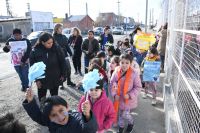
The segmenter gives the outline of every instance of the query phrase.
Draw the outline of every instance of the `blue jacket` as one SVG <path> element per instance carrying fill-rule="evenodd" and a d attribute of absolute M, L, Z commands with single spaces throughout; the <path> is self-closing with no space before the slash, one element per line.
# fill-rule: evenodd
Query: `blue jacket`
<path fill-rule="evenodd" d="M 88 121 L 87 122 L 85 116 L 80 114 L 81 113 L 75 112 L 69 112 L 69 120 L 67 124 L 65 125 L 61 125 L 51 122 L 48 117 L 45 116 L 40 110 L 37 104 L 35 98 L 32 102 L 28 103 L 28 102 L 26 99 L 23 103 L 23 106 L 26 111 L 28 114 L 32 119 L 34 121 L 44 126 L 47 126 L 49 129 L 50 133 L 96 133 L 98 126 L 96 120 L 94 116 L 91 111 L 91 119 Z"/>

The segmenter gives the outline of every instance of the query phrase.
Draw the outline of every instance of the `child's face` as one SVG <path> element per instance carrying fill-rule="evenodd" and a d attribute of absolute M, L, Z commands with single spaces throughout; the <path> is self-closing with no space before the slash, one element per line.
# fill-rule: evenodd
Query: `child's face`
<path fill-rule="evenodd" d="M 131 64 L 131 62 L 130 61 L 126 59 L 122 59 L 120 62 L 120 65 L 123 72 L 127 71 L 129 68 Z"/>
<path fill-rule="evenodd" d="M 111 70 L 114 70 L 116 68 L 117 64 L 118 63 L 114 63 L 116 62 L 112 59 L 110 65 Z"/>
<path fill-rule="evenodd" d="M 92 89 L 89 91 L 89 95 L 92 97 L 90 98 L 97 99 L 101 96 L 102 92 L 102 90 L 100 89 Z"/>
<path fill-rule="evenodd" d="M 154 54 L 150 53 L 149 52 L 149 56 L 150 58 L 154 57 Z"/>
<path fill-rule="evenodd" d="M 104 64 L 105 58 L 103 57 L 99 58 L 101 59 L 102 64 Z"/>
<path fill-rule="evenodd" d="M 108 51 L 108 55 L 111 56 L 113 55 L 113 52 L 112 51 Z"/>
<path fill-rule="evenodd" d="M 64 107 L 66 106 L 60 105 L 55 105 L 57 106 L 53 106 L 52 110 L 49 116 L 49 119 L 53 122 L 60 125 L 64 125 L 67 124 L 68 120 L 68 108 Z"/>

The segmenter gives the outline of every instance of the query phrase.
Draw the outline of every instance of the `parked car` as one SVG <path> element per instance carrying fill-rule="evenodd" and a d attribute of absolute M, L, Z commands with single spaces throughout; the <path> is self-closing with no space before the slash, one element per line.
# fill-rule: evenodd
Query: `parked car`
<path fill-rule="evenodd" d="M 43 31 L 35 31 L 37 32 L 33 32 L 28 35 L 27 39 L 31 42 L 31 46 L 34 46 L 36 43 L 38 39 L 41 35 L 41 34 L 45 32 Z"/>
<path fill-rule="evenodd" d="M 104 30 L 103 27 L 97 27 L 93 29 L 95 35 L 99 35 L 103 34 Z"/>
<path fill-rule="evenodd" d="M 122 35 L 124 34 L 124 30 L 123 27 L 115 27 L 112 32 L 113 34 L 117 34 Z"/>
<path fill-rule="evenodd" d="M 53 29 L 43 29 L 43 31 L 48 33 L 53 34 Z"/>
<path fill-rule="evenodd" d="M 69 28 L 64 28 L 62 31 L 63 34 L 69 39 L 69 38 L 71 34 L 71 29 Z"/>

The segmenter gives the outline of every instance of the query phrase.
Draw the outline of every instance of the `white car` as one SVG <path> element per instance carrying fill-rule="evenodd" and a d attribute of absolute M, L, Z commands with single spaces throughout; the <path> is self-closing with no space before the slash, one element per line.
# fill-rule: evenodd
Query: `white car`
<path fill-rule="evenodd" d="M 62 32 L 69 40 L 69 38 L 71 34 L 71 29 L 70 28 L 66 28 L 62 30 Z"/>
<path fill-rule="evenodd" d="M 113 34 L 117 34 L 122 35 L 124 34 L 124 30 L 123 27 L 115 27 L 112 32 Z"/>

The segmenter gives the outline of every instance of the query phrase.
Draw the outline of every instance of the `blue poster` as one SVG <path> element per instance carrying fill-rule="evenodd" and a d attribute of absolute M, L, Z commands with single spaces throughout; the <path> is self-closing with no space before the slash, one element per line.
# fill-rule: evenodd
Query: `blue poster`
<path fill-rule="evenodd" d="M 159 82 L 160 70 L 161 62 L 157 61 L 152 61 L 154 62 L 150 61 L 145 61 L 144 65 L 143 74 L 143 81 L 158 82 Z"/>

